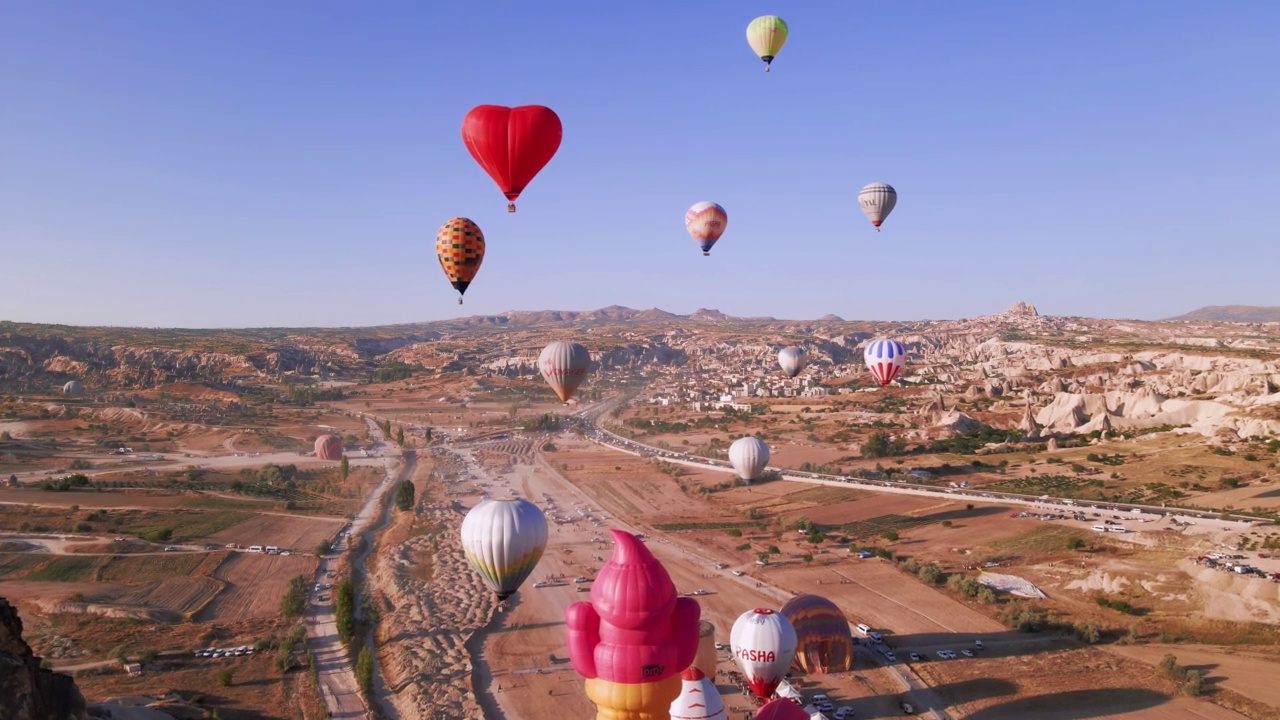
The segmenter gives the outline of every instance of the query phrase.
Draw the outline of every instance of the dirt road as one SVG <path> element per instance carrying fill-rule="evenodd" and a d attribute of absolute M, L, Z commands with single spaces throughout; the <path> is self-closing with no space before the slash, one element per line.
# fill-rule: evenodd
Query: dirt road
<path fill-rule="evenodd" d="M 337 633 L 334 609 L 334 589 L 324 588 L 325 584 L 331 583 L 342 555 L 346 551 L 350 537 L 359 537 L 381 513 L 383 496 L 394 485 L 399 473 L 399 457 L 388 454 L 391 450 L 384 443 L 380 429 L 370 420 L 370 431 L 374 439 L 370 454 L 382 458 L 386 468 L 384 477 L 372 491 L 351 525 L 340 533 L 329 555 L 322 557 L 315 580 L 321 587 L 319 593 L 313 590 L 309 598 L 309 607 L 305 618 L 309 639 L 308 644 L 315 659 L 319 684 L 324 701 L 333 718 L 364 718 L 367 710 L 356 681 L 353 665 Z"/>

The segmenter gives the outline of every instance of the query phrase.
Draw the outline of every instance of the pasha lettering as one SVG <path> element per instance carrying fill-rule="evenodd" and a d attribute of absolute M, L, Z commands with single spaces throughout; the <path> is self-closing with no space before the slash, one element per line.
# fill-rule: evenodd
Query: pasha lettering
<path fill-rule="evenodd" d="M 773 651 L 759 650 L 744 648 L 735 648 L 734 651 L 738 657 L 749 662 L 758 662 L 771 663 L 775 661 L 777 654 Z"/>

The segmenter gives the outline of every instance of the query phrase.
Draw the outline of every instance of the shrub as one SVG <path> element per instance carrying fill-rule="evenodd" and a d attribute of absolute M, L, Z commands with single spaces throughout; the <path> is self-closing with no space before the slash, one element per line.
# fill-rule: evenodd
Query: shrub
<path fill-rule="evenodd" d="M 1186 670 L 1185 678 L 1185 682 L 1182 688 L 1183 692 L 1188 695 L 1194 697 L 1200 696 L 1204 692 L 1203 679 L 1202 673 L 1198 670 Z"/>
<path fill-rule="evenodd" d="M 887 530 L 881 534 L 881 537 L 887 541 L 892 542 L 897 542 L 900 538 L 899 534 L 893 530 Z"/>
<path fill-rule="evenodd" d="M 1176 656 L 1172 654 L 1165 654 L 1159 662 L 1158 667 L 1163 674 L 1173 679 L 1177 679 L 1183 676 L 1183 672 L 1177 662 Z"/>
<path fill-rule="evenodd" d="M 224 687 L 230 687 L 233 683 L 233 670 L 229 668 L 221 670 L 217 674 L 217 680 L 219 684 Z"/>

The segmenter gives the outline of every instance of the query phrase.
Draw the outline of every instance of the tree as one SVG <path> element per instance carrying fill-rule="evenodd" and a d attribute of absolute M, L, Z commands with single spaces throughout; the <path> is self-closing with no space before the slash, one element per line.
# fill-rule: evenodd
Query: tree
<path fill-rule="evenodd" d="M 402 511 L 408 511 L 412 509 L 415 499 L 415 488 L 411 481 L 406 480 L 401 482 L 397 488 L 395 499 L 396 507 Z"/>
<path fill-rule="evenodd" d="M 1069 549 L 1076 550 L 1084 547 L 1085 543 L 1083 539 L 1078 537 L 1074 537 L 1068 543 Z"/>
<path fill-rule="evenodd" d="M 431 427 L 426 427 L 424 431 L 424 435 L 425 439 L 429 442 L 433 440 L 433 431 Z"/>
<path fill-rule="evenodd" d="M 398 427 L 396 433 L 396 440 L 397 444 L 403 446 L 405 443 L 405 437 L 403 427 Z"/>
<path fill-rule="evenodd" d="M 220 685 L 224 687 L 230 687 L 233 683 L 233 671 L 230 667 L 222 670 L 217 673 L 217 680 Z"/>
<path fill-rule="evenodd" d="M 809 554 L 804 554 L 801 559 L 807 564 L 811 563 L 813 559 L 813 555 Z"/>
<path fill-rule="evenodd" d="M 941 582 L 943 578 L 943 574 L 940 567 L 933 563 L 929 563 L 920 568 L 918 575 L 923 582 L 930 584 L 937 584 Z"/>
<path fill-rule="evenodd" d="M 339 466 L 339 477 L 340 481 L 345 481 L 349 475 L 349 461 L 345 455 L 340 459 Z"/>
<path fill-rule="evenodd" d="M 865 458 L 877 458 L 904 454 L 906 450 L 905 440 L 901 438 L 892 438 L 885 430 L 876 430 L 869 435 L 862 445 L 860 451 L 861 456 Z"/>
<path fill-rule="evenodd" d="M 305 576 L 299 575 L 291 580 L 289 587 L 281 601 L 281 614 L 286 618 L 296 617 L 301 615 L 305 610 L 308 582 Z"/>
<path fill-rule="evenodd" d="M 887 530 L 881 534 L 882 538 L 890 542 L 897 542 L 900 538 L 899 534 L 893 530 Z"/>
<path fill-rule="evenodd" d="M 356 665 L 356 675 L 357 681 L 362 691 L 367 695 L 373 691 L 373 664 L 372 655 L 370 650 L 367 646 L 362 648 L 359 654 Z"/>
<path fill-rule="evenodd" d="M 349 578 L 344 578 L 338 584 L 336 589 L 335 612 L 335 623 L 340 640 L 345 644 L 349 644 L 355 633 L 356 626 L 355 611 L 356 604 L 353 586 Z"/>
<path fill-rule="evenodd" d="M 316 557 L 322 557 L 328 554 L 332 551 L 332 547 L 331 542 L 327 539 L 322 539 L 318 544 L 315 550 Z"/>

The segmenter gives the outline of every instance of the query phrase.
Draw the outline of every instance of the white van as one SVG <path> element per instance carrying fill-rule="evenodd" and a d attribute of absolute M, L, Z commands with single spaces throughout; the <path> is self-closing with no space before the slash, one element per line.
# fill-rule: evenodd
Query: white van
<path fill-rule="evenodd" d="M 263 547 L 259 545 L 251 545 L 247 551 L 251 553 L 263 553 Z"/>
<path fill-rule="evenodd" d="M 865 635 L 869 633 L 871 630 L 870 626 L 864 623 L 860 623 L 855 626 L 857 630 Z"/>
<path fill-rule="evenodd" d="M 277 554 L 280 552 L 279 547 L 275 546 L 266 546 L 264 551 L 268 554 Z"/>

